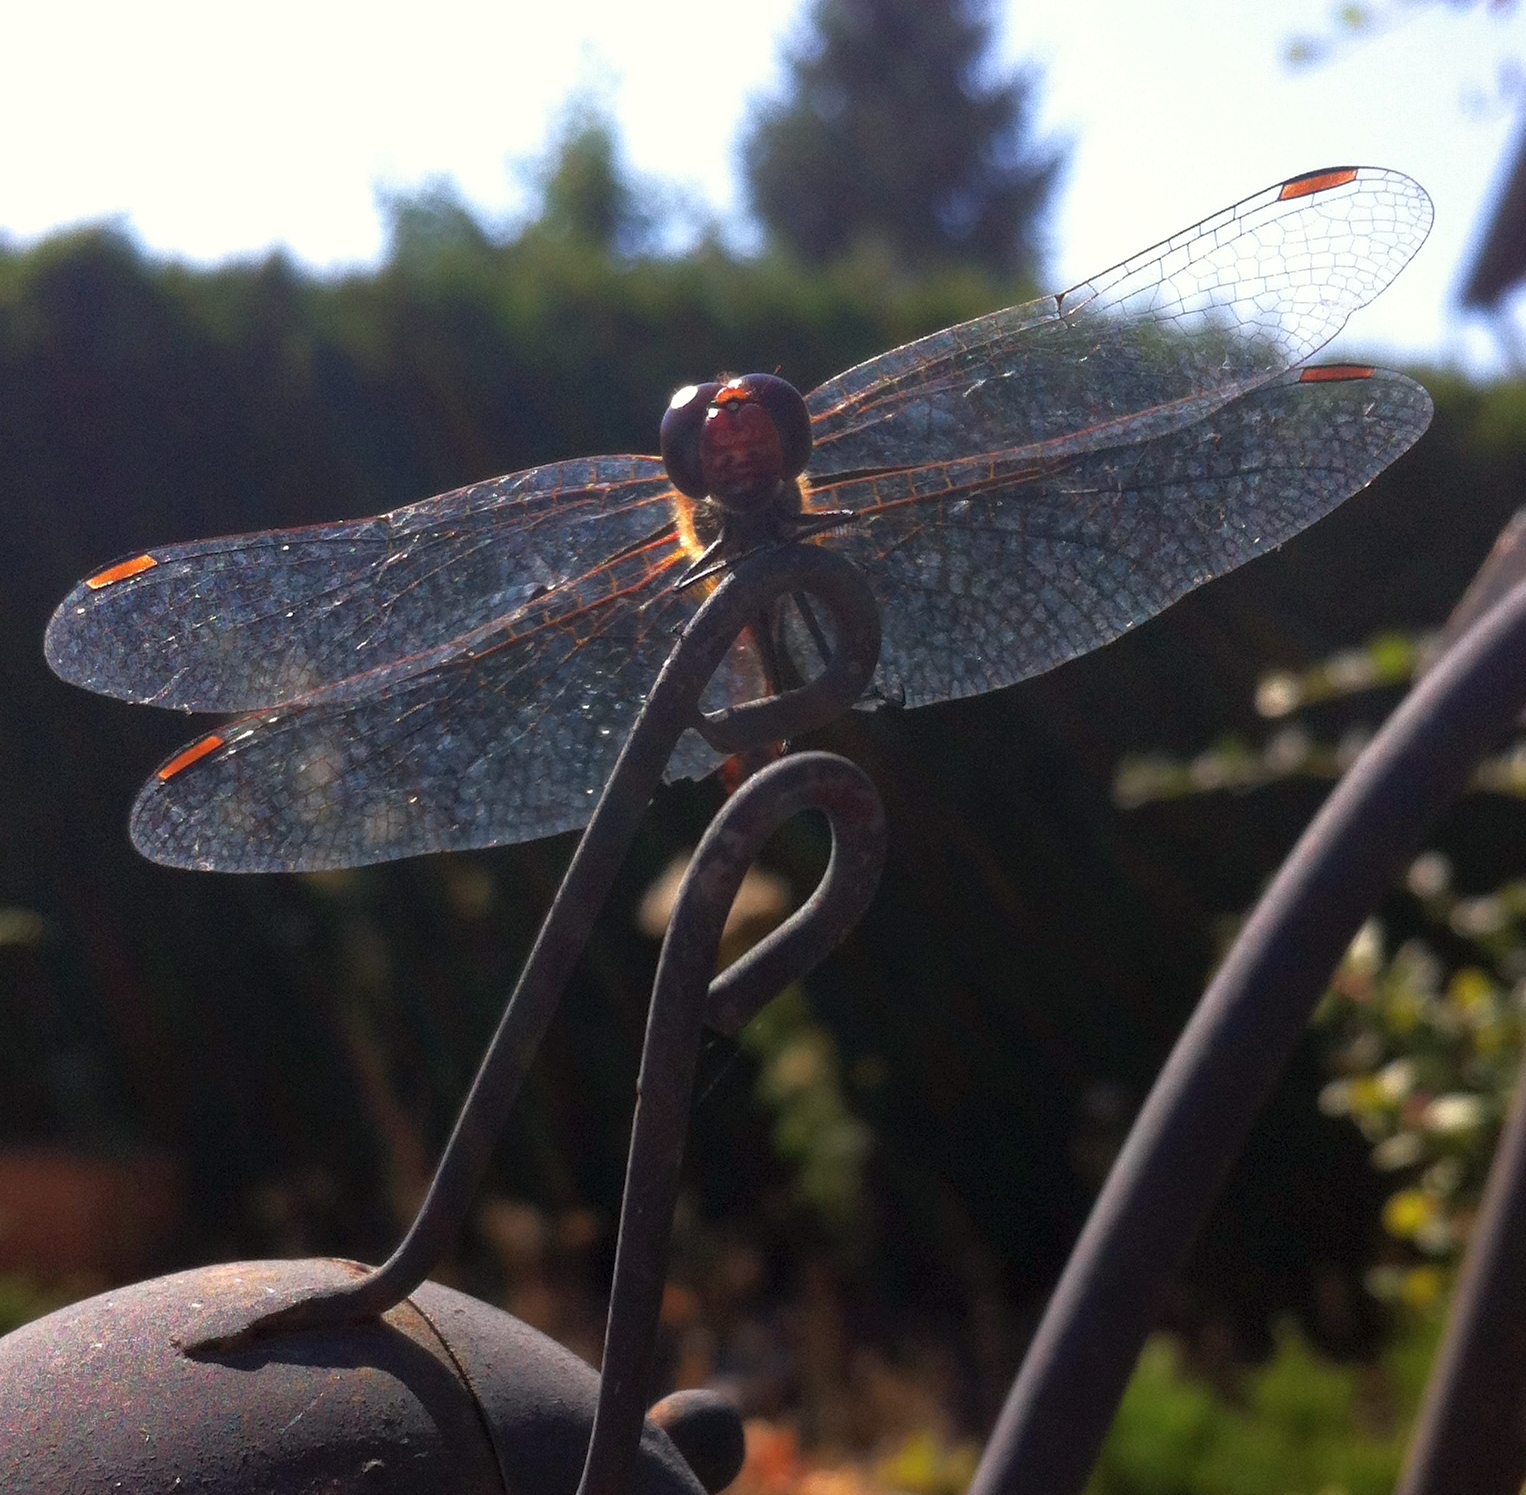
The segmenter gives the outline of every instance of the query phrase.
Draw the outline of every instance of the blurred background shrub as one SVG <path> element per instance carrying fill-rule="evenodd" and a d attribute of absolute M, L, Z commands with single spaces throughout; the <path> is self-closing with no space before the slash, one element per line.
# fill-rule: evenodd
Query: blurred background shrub
<path fill-rule="evenodd" d="M 181 718 L 89 697 L 49 676 L 39 646 L 48 614 L 73 582 L 117 556 L 170 540 L 364 515 L 536 461 L 604 451 L 649 451 L 671 389 L 724 369 L 776 369 L 802 387 L 906 339 L 1026 296 L 1055 149 L 1034 138 L 1021 74 L 969 89 L 961 169 L 934 164 L 953 195 L 903 191 L 900 220 L 875 195 L 841 223 L 841 185 L 820 176 L 817 222 L 773 215 L 768 252 L 744 260 L 704 236 L 682 257 L 662 253 L 664 206 L 625 174 L 607 121 L 578 104 L 544 173 L 542 213 L 508 233 L 480 221 L 444 188 L 393 201 L 391 252 L 376 272 L 315 278 L 281 258 L 202 271 L 154 261 L 109 227 L 0 252 L 0 1179 L 0 1324 L 104 1284 L 209 1259 L 330 1252 L 379 1260 L 408 1218 L 570 851 L 569 839 L 322 876 L 222 878 L 165 871 L 136 857 L 124 826 L 138 784 L 195 729 Z M 888 803 L 892 858 L 874 907 L 842 951 L 735 1043 L 711 1042 L 697 1096 L 665 1327 L 664 1377 L 730 1385 L 759 1424 L 754 1481 L 828 1478 L 810 1449 L 874 1451 L 831 1476 L 932 1492 L 958 1488 L 1095 1191 L 1216 955 L 1219 922 L 1248 906 L 1358 742 L 1365 718 L 1329 683 L 1359 677 L 1397 696 L 1419 632 L 1437 627 L 1526 488 L 1526 396 L 1430 376 L 1438 418 L 1421 446 L 1313 531 L 1096 654 L 998 695 L 902 714 L 856 715 L 815 739 L 863 762 Z M 1204 1470 L 1251 1414 L 1369 1440 L 1389 1466 L 1395 1421 L 1367 1421 L 1369 1373 L 1319 1359 L 1410 1355 L 1417 1329 L 1363 1284 L 1449 1261 L 1518 1042 L 1513 967 L 1472 934 L 1422 935 L 1432 905 L 1410 899 L 1358 953 L 1262 1119 L 1169 1303 L 1172 1343 L 1144 1361 L 1097 1489 L 1213 1489 L 1130 1464 L 1140 1418 L 1162 1418 Z M 637 918 L 644 898 L 719 802 L 713 785 L 677 785 L 655 802 L 500 1146 L 472 1231 L 442 1272 L 596 1355 L 654 943 Z M 758 114 L 758 204 L 806 120 L 882 145 L 883 171 L 913 166 L 854 99 L 866 56 L 937 6 L 822 3 L 823 47 L 795 60 L 790 94 Z M 1461 803 L 1436 835 L 1455 907 L 1518 876 L 1522 805 L 1497 798 Z M 941 80 L 910 75 L 908 109 L 934 107 L 982 47 L 982 7 L 946 6 Z M 1194 757 L 1203 742 L 1263 740 L 1254 683 L 1271 670 L 1297 683 L 1304 736 Z M 805 822 L 785 829 L 764 860 L 798 900 L 824 865 L 824 836 Z M 84 1222 L 69 1253 L 25 1245 L 40 1220 L 56 1240 L 66 1217 Z M 1177 1385 L 1175 1358 L 1239 1402 Z M 1394 1174 L 1368 1164 L 1419 1145 Z M 1330 655 L 1383 630 L 1361 655 Z"/>

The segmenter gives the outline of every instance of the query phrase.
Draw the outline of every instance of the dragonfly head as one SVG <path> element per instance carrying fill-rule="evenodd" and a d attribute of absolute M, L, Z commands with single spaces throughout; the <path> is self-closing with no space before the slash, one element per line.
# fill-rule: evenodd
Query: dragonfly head
<path fill-rule="evenodd" d="M 682 387 L 672 398 L 661 424 L 661 452 L 671 480 L 680 491 L 693 499 L 712 498 L 728 511 L 749 512 L 772 502 L 782 482 L 790 482 L 802 472 L 812 450 L 810 422 L 803 399 L 789 382 L 772 375 L 754 374 Z"/>

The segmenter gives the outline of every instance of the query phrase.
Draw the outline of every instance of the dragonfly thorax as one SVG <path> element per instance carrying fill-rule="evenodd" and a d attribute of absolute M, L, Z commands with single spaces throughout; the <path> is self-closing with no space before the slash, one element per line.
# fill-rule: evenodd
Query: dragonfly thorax
<path fill-rule="evenodd" d="M 764 546 L 800 538 L 805 507 L 798 480 L 778 480 L 772 493 L 750 508 L 730 507 L 710 495 L 698 500 L 681 499 L 675 509 L 679 535 L 690 557 L 732 561 Z"/>

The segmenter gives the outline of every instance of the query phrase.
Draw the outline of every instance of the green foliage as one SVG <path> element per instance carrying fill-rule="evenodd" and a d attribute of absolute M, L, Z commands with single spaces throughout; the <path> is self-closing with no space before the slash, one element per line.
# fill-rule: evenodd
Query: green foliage
<path fill-rule="evenodd" d="M 1223 1397 L 1202 1380 L 1181 1373 L 1175 1344 L 1162 1336 L 1148 1343 L 1128 1388 L 1088 1488 L 1088 1495 L 1389 1495 L 1399 1470 L 1407 1431 L 1434 1349 L 1437 1328 L 1429 1318 L 1412 1322 L 1377 1366 L 1339 1365 L 1314 1352 L 1291 1326 L 1279 1330 L 1275 1354 L 1267 1365 L 1247 1373 L 1234 1398 Z"/>
<path fill-rule="evenodd" d="M 962 1495 L 972 1480 L 979 1457 L 979 1445 L 969 1441 L 950 1442 L 925 1428 L 908 1436 L 891 1453 L 876 1465 L 874 1472 L 878 1484 L 901 1495 Z"/>
<path fill-rule="evenodd" d="M 609 252 L 632 218 L 631 191 L 617 170 L 615 138 L 607 122 L 594 116 L 570 122 L 561 142 L 555 166 L 544 186 L 544 208 L 538 225 L 542 231 Z"/>
<path fill-rule="evenodd" d="M 351 281 L 317 294 L 315 313 L 366 382 L 407 398 L 410 383 L 428 403 L 418 414 L 427 420 L 441 401 L 457 434 L 454 454 L 471 478 L 572 453 L 654 449 L 657 420 L 674 387 L 725 369 L 776 368 L 803 389 L 880 349 L 988 309 L 1013 293 L 978 273 L 952 272 L 917 286 L 845 267 L 806 277 L 771 261 L 737 261 L 711 246 L 683 259 L 622 256 L 594 237 L 596 225 L 549 217 L 509 243 L 496 244 L 471 231 L 448 200 L 419 199 L 400 210 L 392 260 L 376 278 Z M 439 470 L 413 476 L 411 497 L 450 480 Z"/>
<path fill-rule="evenodd" d="M 1372 1145 L 1372 1164 L 1399 1182 L 1383 1209 L 1383 1226 L 1396 1245 L 1369 1275 L 1369 1287 L 1380 1296 L 1423 1308 L 1438 1296 L 1466 1241 L 1509 1100 L 1516 1084 L 1526 1027 L 1526 882 L 1513 882 L 1481 898 L 1455 895 L 1446 858 L 1430 852 L 1413 863 L 1407 885 L 1436 936 L 1408 939 L 1390 952 L 1382 924 L 1370 920 L 1344 958 L 1315 1020 L 1332 1035 L 1330 1062 L 1336 1074 L 1319 1098 L 1326 1114 L 1350 1117 Z"/>
<path fill-rule="evenodd" d="M 1023 73 L 987 81 L 981 76 L 991 41 L 990 0 L 818 0 L 811 14 L 812 35 L 791 59 L 788 96 L 757 109 L 743 153 L 752 200 L 773 241 L 814 265 L 837 260 L 867 241 L 881 245 L 908 267 L 969 260 L 1001 273 L 1030 272 L 1035 261 L 1035 225 L 1056 175 L 1060 157 L 1034 148 L 1030 141 L 1033 81 Z"/>
<path fill-rule="evenodd" d="M 1375 1295 L 1417 1310 L 1436 1302 L 1467 1239 L 1504 1115 L 1517 1081 L 1526 1033 L 1526 881 L 1513 880 L 1482 896 L 1458 896 L 1447 857 L 1431 851 L 1411 864 L 1406 886 L 1428 929 L 1393 948 L 1380 920 L 1369 920 L 1344 956 L 1314 1021 L 1331 1036 L 1326 1058 L 1336 1077 L 1322 1089 L 1318 1104 L 1327 1115 L 1349 1117 L 1371 1145 L 1372 1166 L 1398 1181 L 1381 1214 L 1390 1249 L 1366 1276 Z M 1224 789 L 1250 790 L 1290 776 L 1335 778 L 1345 771 L 1371 734 L 1366 727 L 1352 728 L 1335 747 L 1319 745 L 1300 724 L 1281 728 L 1259 752 L 1230 736 L 1188 762 L 1154 754 L 1125 759 L 1115 772 L 1114 799 L 1125 808 Z M 1406 684 L 1437 655 L 1438 637 L 1385 633 L 1301 671 L 1279 671 L 1263 677 L 1256 691 L 1257 710 L 1273 719 L 1378 688 Z M 1526 738 L 1477 765 L 1471 791 L 1526 796 Z M 1525 406 L 1506 392 L 1495 392 L 1476 421 L 1495 444 L 1518 445 Z"/>
<path fill-rule="evenodd" d="M 1526 428 L 1526 382 L 1515 381 L 1491 386 L 1480 399 L 1469 431 L 1471 443 L 1482 452 L 1490 454 L 1506 454 L 1519 451 Z"/>
<path fill-rule="evenodd" d="M 863 1190 L 862 1169 L 874 1141 L 868 1127 L 848 1109 L 837 1047 L 830 1030 L 814 1019 L 802 988 L 796 983 L 774 1000 L 742 1031 L 741 1044 L 759 1060 L 758 1098 L 775 1113 L 774 1142 L 778 1154 L 795 1168 L 794 1186 L 797 1198 L 831 1229 L 847 1231 L 860 1214 Z"/>
<path fill-rule="evenodd" d="M 436 263 L 454 253 L 481 253 L 487 251 L 492 240 L 450 180 L 438 180 L 413 193 L 385 195 L 382 205 L 389 224 L 389 259 L 420 265 Z"/>
<path fill-rule="evenodd" d="M 49 1289 L 42 1287 L 27 1277 L 15 1274 L 0 1274 L 0 1337 L 73 1301 L 83 1294 L 61 1288 Z"/>
<path fill-rule="evenodd" d="M 658 202 L 643 208 L 640 198 L 665 195 L 654 184 L 643 191 L 632 182 L 621 161 L 619 143 L 614 124 L 606 112 L 593 100 L 577 97 L 570 103 L 540 178 L 541 208 L 529 232 L 562 244 L 573 244 L 608 254 L 632 256 L 649 247 L 658 226 Z"/>
<path fill-rule="evenodd" d="M 1148 804 L 1219 791 L 1246 792 L 1288 779 L 1336 780 L 1347 770 L 1373 734 L 1367 723 L 1349 724 L 1336 742 L 1320 742 L 1298 721 L 1277 730 L 1258 747 L 1231 733 L 1189 759 L 1161 753 L 1131 753 L 1120 760 L 1114 772 L 1113 797 L 1121 809 L 1136 809 Z M 1409 684 L 1435 656 L 1436 634 L 1384 631 L 1357 648 L 1341 650 L 1305 670 L 1268 672 L 1257 684 L 1254 703 L 1260 716 L 1276 720 L 1302 710 L 1370 691 Z M 1526 736 L 1479 761 L 1470 777 L 1468 791 L 1526 798 Z"/>

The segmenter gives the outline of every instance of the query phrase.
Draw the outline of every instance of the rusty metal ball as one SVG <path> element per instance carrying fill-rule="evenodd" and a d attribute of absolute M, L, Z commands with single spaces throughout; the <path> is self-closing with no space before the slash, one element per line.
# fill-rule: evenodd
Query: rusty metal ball
<path fill-rule="evenodd" d="M 63 1491 L 173 1492 L 364 1491 L 368 1495 L 490 1491 L 502 1495 L 575 1495 L 600 1384 L 595 1371 L 555 1342 L 509 1315 L 449 1288 L 428 1282 L 377 1322 L 281 1335 L 234 1352 L 191 1356 L 182 1347 L 226 1331 L 281 1301 L 354 1278 L 363 1268 L 335 1260 L 249 1262 L 198 1269 L 115 1290 L 59 1310 L 0 1339 L 0 1488 L 12 1495 L 57 1495 Z M 666 1433 L 647 1422 L 631 1495 L 704 1495 L 705 1487 Z M 688 1412 L 706 1448 L 740 1447 L 740 1425 L 725 1427 L 728 1409 L 713 1397 L 695 1402 Z M 735 1476 L 724 1453 L 705 1473 Z"/>

